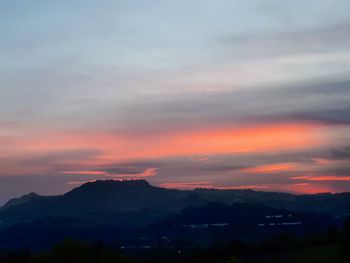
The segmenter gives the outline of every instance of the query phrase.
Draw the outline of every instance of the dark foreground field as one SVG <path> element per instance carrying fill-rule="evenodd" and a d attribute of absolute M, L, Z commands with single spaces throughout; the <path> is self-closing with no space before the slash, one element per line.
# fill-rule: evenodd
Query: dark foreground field
<path fill-rule="evenodd" d="M 321 235 L 313 235 L 297 236 L 291 233 L 280 234 L 268 238 L 258 243 L 251 242 L 247 243 L 233 240 L 229 242 L 222 243 L 218 242 L 208 247 L 192 246 L 194 247 L 182 246 L 167 248 L 157 248 L 131 249 L 127 250 L 99 243 L 91 243 L 69 239 L 64 240 L 54 246 L 49 250 L 37 252 L 33 252 L 26 250 L 0 251 L 0 263 L 59 263 L 63 262 L 98 263 L 160 263 L 164 262 L 173 263 L 189 263 L 193 262 L 204 263 L 248 263 L 252 262 L 281 263 L 307 263 L 350 262 L 350 220 L 347 220 L 343 227 L 339 229 L 329 229 L 328 232 Z"/>

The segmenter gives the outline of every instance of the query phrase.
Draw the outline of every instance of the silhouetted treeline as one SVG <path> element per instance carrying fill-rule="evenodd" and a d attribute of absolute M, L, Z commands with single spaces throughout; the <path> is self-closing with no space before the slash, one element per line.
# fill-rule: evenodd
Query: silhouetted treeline
<path fill-rule="evenodd" d="M 0 262 L 3 263 L 72 263 L 128 263 L 132 261 L 122 255 L 118 250 L 99 244 L 90 244 L 86 242 L 67 239 L 53 247 L 50 251 L 32 253 L 27 250 L 14 252 L 15 251 L 8 252 L 4 251 L 0 253 Z"/>
<path fill-rule="evenodd" d="M 333 228 L 322 234 L 301 236 L 291 233 L 282 234 L 270 237 L 259 243 L 245 243 L 237 240 L 226 243 L 217 243 L 208 248 L 181 246 L 171 249 L 150 249 L 143 251 L 135 251 L 125 256 L 119 250 L 100 244 L 90 244 L 86 242 L 67 239 L 55 246 L 51 250 L 44 252 L 31 252 L 27 250 L 19 251 L 4 251 L 0 252 L 0 263 L 68 263 L 72 262 L 87 263 L 161 263 L 165 262 L 170 263 L 254 263 L 258 262 L 267 263 L 300 263 L 307 262 L 324 263 L 350 262 L 350 220 L 347 220 L 343 227 L 340 229 Z"/>
<path fill-rule="evenodd" d="M 144 263 L 158 262 L 179 263 L 190 263 L 194 262 L 203 263 L 273 263 L 330 263 L 328 262 L 337 263 L 350 263 L 350 220 L 347 220 L 342 229 L 331 228 L 326 233 L 314 235 L 299 236 L 293 233 L 286 233 L 269 237 L 262 242 L 256 243 L 245 243 L 237 240 L 224 244 L 216 244 L 209 248 L 205 249 L 199 247 L 181 251 L 173 252 L 173 254 L 160 251 L 143 260 Z"/>

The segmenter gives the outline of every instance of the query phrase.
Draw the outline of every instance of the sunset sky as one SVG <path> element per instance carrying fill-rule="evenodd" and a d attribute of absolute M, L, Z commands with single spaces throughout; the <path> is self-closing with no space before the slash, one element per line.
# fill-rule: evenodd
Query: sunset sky
<path fill-rule="evenodd" d="M 33 191 L 42 194 L 61 194 L 90 180 L 105 179 L 146 179 L 154 185 L 172 188 L 190 189 L 198 187 L 228 189 L 246 188 L 267 191 L 284 191 L 297 193 L 335 192 L 350 191 L 350 0 L 214 0 L 95 0 L 58 1 L 44 0 L 3 0 L 0 6 L 0 204 L 11 198 Z"/>

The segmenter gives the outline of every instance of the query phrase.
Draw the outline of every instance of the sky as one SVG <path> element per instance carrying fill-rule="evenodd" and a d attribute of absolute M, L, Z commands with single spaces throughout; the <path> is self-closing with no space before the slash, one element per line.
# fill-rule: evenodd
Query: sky
<path fill-rule="evenodd" d="M 46 195 L 61 194 L 88 181 L 111 179 L 145 179 L 157 186 L 183 189 L 204 188 L 239 189 L 243 188 L 267 191 L 282 191 L 296 193 L 340 192 L 350 191 L 350 42 L 350 2 L 346 0 L 214 0 L 78 0 L 74 1 L 30 0 L 2 0 L 0 7 L 0 203 L 32 191 Z"/>

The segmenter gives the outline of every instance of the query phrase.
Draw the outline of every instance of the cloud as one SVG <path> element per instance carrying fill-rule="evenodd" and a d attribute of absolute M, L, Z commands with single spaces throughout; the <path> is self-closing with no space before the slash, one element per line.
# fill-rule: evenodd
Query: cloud
<path fill-rule="evenodd" d="M 97 176 L 101 175 L 105 175 L 107 174 L 103 171 L 87 170 L 78 170 L 74 171 L 65 171 L 61 172 L 61 174 L 68 175 L 99 175 Z"/>
<path fill-rule="evenodd" d="M 86 181 L 70 181 L 65 184 L 69 185 L 78 186 L 83 184 L 88 183 L 96 182 L 98 180 L 88 180 Z"/>
<path fill-rule="evenodd" d="M 207 181 L 201 182 L 203 181 L 198 181 L 200 182 L 169 182 L 160 184 L 160 187 L 166 188 L 185 189 L 206 188 L 213 188 L 213 186 L 211 182 Z"/>
<path fill-rule="evenodd" d="M 295 171 L 299 168 L 298 164 L 294 163 L 280 163 L 276 164 L 272 164 L 259 166 L 254 167 L 244 168 L 239 171 L 241 171 L 249 173 L 264 174 L 280 173 L 285 172 L 291 172 Z"/>
<path fill-rule="evenodd" d="M 350 176 L 331 176 L 321 175 L 317 175 L 315 176 L 300 176 L 290 177 L 289 179 L 294 180 L 298 180 L 315 181 L 350 181 Z"/>
<path fill-rule="evenodd" d="M 350 123 L 350 108 L 343 108 L 338 109 L 320 110 L 311 110 L 303 112 L 297 112 L 289 115 L 283 116 L 280 117 L 284 118 L 282 117 L 286 117 L 289 119 L 293 119 L 301 121 L 309 121 L 327 124 L 332 125 L 339 125 L 344 124 L 349 125 Z"/>
<path fill-rule="evenodd" d="M 350 148 L 349 146 L 345 146 L 345 147 L 337 149 L 331 149 L 331 158 L 334 159 L 342 160 L 345 159 L 350 159 Z"/>
<path fill-rule="evenodd" d="M 342 163 L 337 163 L 333 167 L 329 167 L 331 168 L 325 170 L 325 173 L 333 174 L 343 176 L 350 175 L 350 165 L 346 159 L 341 159 L 346 162 Z"/>
<path fill-rule="evenodd" d="M 121 121 L 123 127 L 115 127 L 115 131 L 131 134 L 145 134 L 151 136 L 158 134 L 166 134 L 170 132 L 190 130 L 196 127 L 235 125 L 278 123 L 289 121 L 300 122 L 310 122 L 321 123 L 329 125 L 346 124 L 350 123 L 349 109 L 348 102 L 350 98 L 350 81 L 337 76 L 328 76 L 327 80 L 318 78 L 269 86 L 264 85 L 256 87 L 223 91 L 199 92 L 187 92 L 187 96 L 175 95 L 164 97 L 159 100 L 147 95 L 141 97 L 142 102 L 137 105 L 131 103 L 127 107 L 110 109 L 110 113 L 105 112 L 105 116 L 109 116 L 113 112 L 121 114 L 129 121 Z"/>
<path fill-rule="evenodd" d="M 217 186 L 213 184 L 213 183 L 209 181 L 203 181 L 205 182 L 198 181 L 200 182 L 169 182 L 160 184 L 160 187 L 168 188 L 183 189 L 193 189 L 202 188 L 211 189 L 230 190 L 251 189 L 267 189 L 270 187 L 266 185 L 251 185 L 231 186 Z"/>
<path fill-rule="evenodd" d="M 68 175 L 89 175 L 98 176 L 100 180 L 107 177 L 120 178 L 136 178 L 151 177 L 157 175 L 158 168 L 152 167 L 145 167 L 144 163 L 143 165 L 138 164 L 129 164 L 128 166 L 122 165 L 112 167 L 98 168 L 94 170 L 78 170 L 66 171 L 62 171 L 61 174 Z"/>
<path fill-rule="evenodd" d="M 343 23 L 329 24 L 328 25 L 309 27 L 305 27 L 301 29 L 288 29 L 284 31 L 276 32 L 262 32 L 250 34 L 244 34 L 229 36 L 225 36 L 218 39 L 218 42 L 226 47 L 232 49 L 231 53 L 235 54 L 235 49 L 242 53 L 248 57 L 264 57 L 279 56 L 287 54 L 294 54 L 311 52 L 316 53 L 322 51 L 329 51 L 347 50 L 350 46 L 350 24 L 347 22 Z"/>
<path fill-rule="evenodd" d="M 201 166 L 200 169 L 207 172 L 227 172 L 236 171 L 240 171 L 249 167 L 250 166 L 244 165 L 239 165 L 221 164 L 215 164 L 213 165 Z"/>
<path fill-rule="evenodd" d="M 102 168 L 103 172 L 110 174 L 117 175 L 133 175 L 140 174 L 144 173 L 147 169 L 157 169 L 155 168 L 148 168 L 133 166 L 121 166 L 117 167 L 112 167 Z"/>
<path fill-rule="evenodd" d="M 63 169 L 73 169 L 86 163 L 91 162 L 100 156 L 102 150 L 89 148 L 81 149 L 63 149 L 59 150 L 53 148 L 53 149 L 38 153 L 31 152 L 30 154 L 20 152 L 9 156 L 0 156 L 0 164 L 2 168 L 0 172 L 0 176 L 8 175 L 39 174 L 47 174 L 59 172 Z"/>
<path fill-rule="evenodd" d="M 0 44 L 1 61 L 0 82 L 0 156 L 1 176 L 57 175 L 67 188 L 66 177 L 77 182 L 108 177 L 114 178 L 147 177 L 155 183 L 176 182 L 209 182 L 217 186 L 233 187 L 266 185 L 280 187 L 290 184 L 288 177 L 311 174 L 348 176 L 345 163 L 349 158 L 348 147 L 340 148 L 348 143 L 350 131 L 350 69 L 350 27 L 347 10 L 348 1 L 313 1 L 301 5 L 295 1 L 276 2 L 266 1 L 208 1 L 205 5 L 199 1 L 177 1 L 151 5 L 141 0 L 142 9 L 136 7 L 141 4 L 78 4 L 67 9 L 68 3 L 60 3 L 57 8 L 70 11 L 58 13 L 48 4 L 31 5 L 32 12 L 24 12 L 22 17 L 7 11 L 14 8 L 13 4 L 0 3 L 3 20 L 0 28 L 7 37 Z M 45 23 L 33 23 L 37 14 L 44 15 Z M 341 185 L 328 181 L 331 190 L 343 189 Z M 91 9 L 97 15 L 100 19 L 91 19 Z M 202 19 L 198 20 L 191 10 L 195 10 Z M 308 190 L 321 189 L 311 185 Z M 324 151 L 332 147 L 332 152 Z"/>

